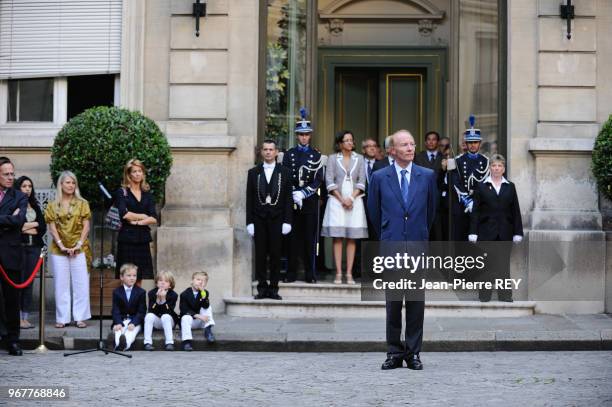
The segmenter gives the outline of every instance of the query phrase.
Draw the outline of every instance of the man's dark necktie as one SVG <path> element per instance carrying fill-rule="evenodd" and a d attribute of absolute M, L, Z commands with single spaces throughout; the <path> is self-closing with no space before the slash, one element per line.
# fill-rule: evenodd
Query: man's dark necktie
<path fill-rule="evenodd" d="M 367 172 L 368 181 L 371 177 L 372 173 L 372 162 L 370 161 L 368 161 Z"/>

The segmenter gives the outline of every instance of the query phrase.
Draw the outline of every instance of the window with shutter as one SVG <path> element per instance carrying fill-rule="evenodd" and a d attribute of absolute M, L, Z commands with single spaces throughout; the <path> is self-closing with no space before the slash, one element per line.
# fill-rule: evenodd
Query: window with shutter
<path fill-rule="evenodd" d="M 1 0 L 0 5 L 0 79 L 13 79 L 120 73 L 122 8 L 122 0 Z"/>

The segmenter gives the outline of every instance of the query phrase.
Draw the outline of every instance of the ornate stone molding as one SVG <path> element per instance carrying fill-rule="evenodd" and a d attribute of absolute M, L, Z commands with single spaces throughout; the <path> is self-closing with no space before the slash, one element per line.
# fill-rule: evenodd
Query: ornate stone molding
<path fill-rule="evenodd" d="M 405 20 L 418 21 L 424 19 L 435 21 L 444 19 L 445 15 L 444 11 L 439 9 L 430 0 L 403 0 L 400 2 L 405 4 L 405 11 L 401 7 L 393 13 L 356 13 L 346 9 L 351 7 L 351 3 L 356 3 L 363 0 L 336 0 L 331 2 L 328 6 L 322 9 L 319 14 L 320 18 L 328 20 L 337 19 L 358 19 L 375 20 L 382 19 Z"/>
<path fill-rule="evenodd" d="M 422 19 L 418 21 L 418 30 L 421 35 L 425 37 L 429 37 L 437 27 L 433 22 L 432 20 L 428 19 Z"/>
<path fill-rule="evenodd" d="M 335 36 L 339 36 L 342 35 L 344 28 L 344 20 L 342 19 L 330 19 L 328 22 L 328 29 L 331 35 Z"/>

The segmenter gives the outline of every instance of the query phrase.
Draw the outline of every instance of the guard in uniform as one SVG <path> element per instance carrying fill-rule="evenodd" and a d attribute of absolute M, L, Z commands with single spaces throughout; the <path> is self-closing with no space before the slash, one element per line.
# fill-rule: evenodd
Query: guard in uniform
<path fill-rule="evenodd" d="M 319 232 L 320 216 L 320 211 L 318 190 L 324 179 L 324 168 L 321 154 L 310 146 L 311 137 L 313 131 L 309 122 L 306 118 L 306 110 L 301 108 L 301 118 L 296 124 L 295 131 L 298 143 L 296 147 L 290 149 L 283 155 L 283 166 L 287 167 L 291 172 L 293 207 L 293 225 L 289 244 L 288 267 L 285 282 L 296 282 L 297 275 L 298 257 L 301 257 L 305 272 L 305 281 L 309 283 L 315 283 L 317 278 L 316 267 L 316 249 Z"/>
<path fill-rule="evenodd" d="M 467 241 L 469 232 L 470 222 L 470 216 L 473 206 L 473 196 L 474 190 L 477 184 L 485 180 L 489 175 L 489 161 L 487 157 L 479 153 L 480 146 L 482 141 L 481 131 L 474 128 L 475 118 L 471 114 L 469 121 L 471 127 L 464 132 L 464 141 L 466 142 L 468 151 L 456 157 L 456 169 L 450 172 L 452 189 L 450 198 L 451 206 L 451 221 L 452 237 L 454 241 Z"/>
<path fill-rule="evenodd" d="M 282 235 L 290 234 L 293 212 L 292 188 L 291 175 L 289 169 L 275 162 L 278 151 L 276 141 L 267 139 L 263 142 L 261 148 L 262 163 L 249 170 L 247 181 L 246 218 L 248 235 L 254 237 L 255 245 L 255 252 L 256 278 L 258 282 L 256 299 L 263 299 L 268 298 L 278 300 L 283 299 L 278 293 L 278 286 L 280 271 L 280 260 L 282 244 Z M 268 258 L 269 256 L 270 284 L 267 280 Z"/>

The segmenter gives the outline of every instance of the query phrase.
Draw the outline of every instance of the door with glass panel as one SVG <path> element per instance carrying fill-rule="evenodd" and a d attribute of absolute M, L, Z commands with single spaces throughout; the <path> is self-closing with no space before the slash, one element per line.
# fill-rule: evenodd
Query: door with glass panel
<path fill-rule="evenodd" d="M 426 72 L 420 69 L 412 68 L 379 69 L 353 67 L 338 69 L 336 73 L 336 85 L 334 130 L 348 129 L 352 131 L 355 139 L 355 146 L 359 150 L 363 139 L 370 137 L 376 139 L 382 144 L 386 136 L 399 129 L 407 129 L 412 133 L 418 146 L 420 144 L 424 130 L 425 122 L 424 106 L 426 106 Z"/>

